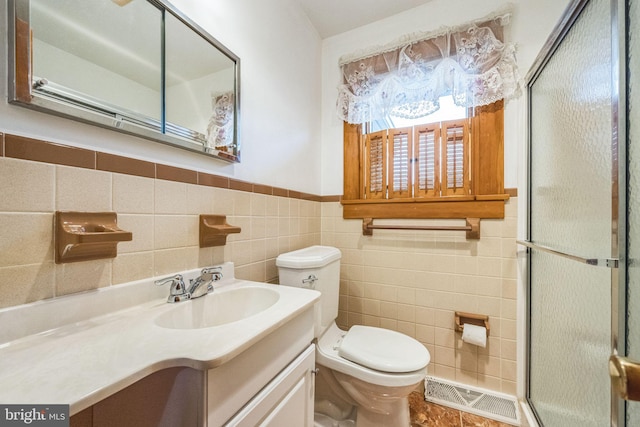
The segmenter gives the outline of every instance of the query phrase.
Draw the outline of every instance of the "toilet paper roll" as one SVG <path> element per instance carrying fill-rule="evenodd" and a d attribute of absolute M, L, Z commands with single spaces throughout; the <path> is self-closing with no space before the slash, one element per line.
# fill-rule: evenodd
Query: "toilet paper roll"
<path fill-rule="evenodd" d="M 487 337 L 486 332 L 486 328 L 484 327 L 471 324 L 464 324 L 462 338 L 463 342 L 482 347 L 486 347 L 486 343 Z"/>

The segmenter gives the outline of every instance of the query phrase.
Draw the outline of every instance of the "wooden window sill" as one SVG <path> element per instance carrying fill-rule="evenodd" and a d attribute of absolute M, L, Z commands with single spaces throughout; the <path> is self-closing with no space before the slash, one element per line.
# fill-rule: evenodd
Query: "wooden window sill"
<path fill-rule="evenodd" d="M 448 197 L 427 199 L 392 199 L 366 200 L 362 199 L 350 200 L 340 200 L 343 207 L 343 218 L 348 219 L 381 218 L 412 219 L 446 219 L 469 218 L 480 218 L 499 219 L 504 218 L 504 204 L 509 198 L 509 194 L 499 194 L 495 195 L 465 196 Z"/>

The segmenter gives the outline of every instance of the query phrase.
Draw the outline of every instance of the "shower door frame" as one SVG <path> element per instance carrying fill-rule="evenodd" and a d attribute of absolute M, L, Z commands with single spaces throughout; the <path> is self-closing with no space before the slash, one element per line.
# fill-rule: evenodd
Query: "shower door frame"
<path fill-rule="evenodd" d="M 611 183 L 611 247 L 610 258 L 605 260 L 587 260 L 556 252 L 555 254 L 591 264 L 600 262 L 596 268 L 611 268 L 611 353 L 623 356 L 627 353 L 626 339 L 627 333 L 627 195 L 627 68 L 628 0 L 610 0 L 611 6 L 611 126 L 611 148 L 612 160 Z M 531 242 L 531 213 L 532 197 L 531 192 L 532 174 L 531 144 L 532 138 L 531 119 L 532 99 L 531 95 L 532 85 L 571 29 L 590 0 L 574 0 L 569 4 L 562 17 L 539 54 L 526 77 L 527 108 L 526 171 L 527 182 L 526 211 L 526 241 L 517 241 L 527 248 L 527 258 L 524 277 L 526 281 L 526 315 L 525 319 L 526 341 L 526 350 L 523 361 L 526 367 L 525 378 L 525 389 L 527 405 L 535 417 L 537 422 L 542 425 L 540 419 L 530 398 L 531 310 L 531 248 L 537 246 Z M 626 425 L 626 403 L 610 388 L 610 423 L 612 427 L 622 427 Z"/>

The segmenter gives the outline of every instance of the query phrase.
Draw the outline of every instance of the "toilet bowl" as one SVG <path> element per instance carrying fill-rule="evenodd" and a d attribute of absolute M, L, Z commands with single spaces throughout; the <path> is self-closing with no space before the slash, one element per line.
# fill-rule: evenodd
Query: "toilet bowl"
<path fill-rule="evenodd" d="M 313 246 L 278 256 L 276 263 L 279 269 L 281 285 L 307 287 L 319 290 L 322 294 L 320 301 L 315 308 L 317 346 L 316 351 L 316 364 L 320 373 L 317 383 L 323 388 L 316 393 L 316 426 L 352 426 L 354 417 L 356 427 L 410 427 L 408 396 L 424 379 L 430 358 L 428 350 L 416 340 L 401 333 L 381 328 L 355 325 L 347 331 L 341 330 L 335 323 L 338 309 L 339 270 L 340 250 L 325 246 Z"/>
<path fill-rule="evenodd" d="M 354 326 L 348 331 L 341 330 L 334 322 L 319 339 L 316 354 L 316 363 L 320 369 L 327 368 L 357 408 L 357 426 L 410 426 L 408 399 L 408 395 L 424 380 L 427 366 L 430 360 L 428 351 L 417 341 L 403 334 L 384 329 L 364 326 Z"/>

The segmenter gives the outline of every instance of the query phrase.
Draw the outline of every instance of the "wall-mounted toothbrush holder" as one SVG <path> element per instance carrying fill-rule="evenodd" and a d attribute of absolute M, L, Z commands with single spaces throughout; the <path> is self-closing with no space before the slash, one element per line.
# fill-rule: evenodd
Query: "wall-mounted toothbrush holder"
<path fill-rule="evenodd" d="M 226 215 L 200 215 L 199 236 L 199 244 L 200 248 L 218 246 L 224 246 L 228 235 L 234 233 L 238 233 L 242 232 L 240 227 L 229 225 L 226 221 Z"/>
<path fill-rule="evenodd" d="M 455 330 L 458 332 L 463 332 L 464 328 L 464 324 L 472 324 L 477 326 L 481 326 L 486 328 L 486 334 L 488 338 L 490 331 L 489 316 L 485 315 L 469 313 L 455 311 Z"/>
<path fill-rule="evenodd" d="M 113 212 L 68 212 L 56 211 L 55 216 L 55 230 L 54 234 L 55 262 L 59 264 L 64 263 L 83 261 L 108 258 L 113 258 L 117 256 L 117 242 L 132 241 L 132 233 L 120 229 L 117 225 L 117 214 Z"/>

